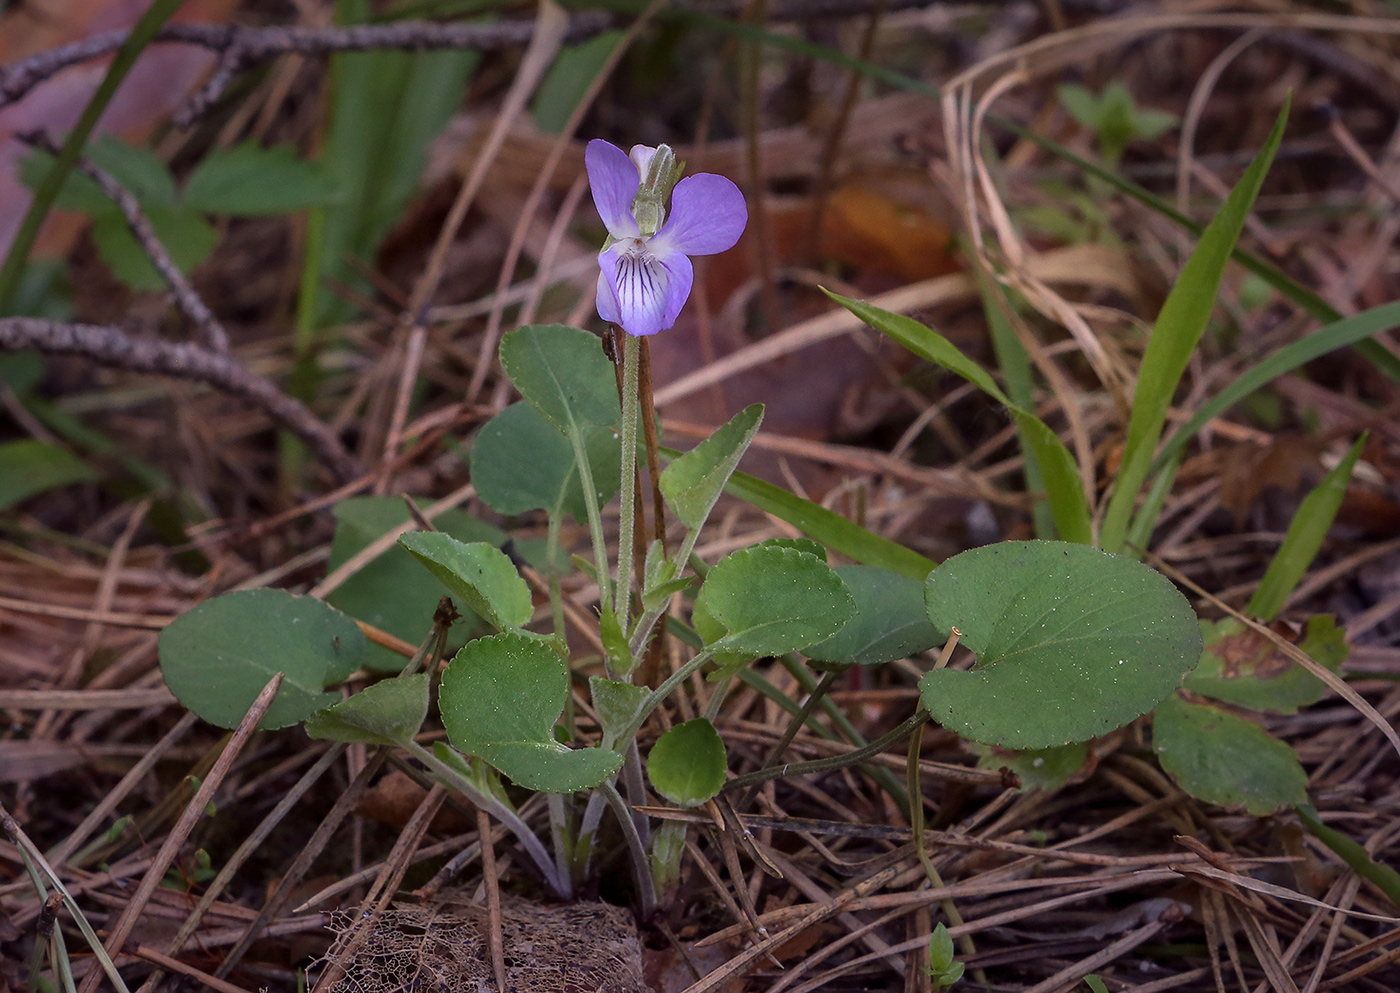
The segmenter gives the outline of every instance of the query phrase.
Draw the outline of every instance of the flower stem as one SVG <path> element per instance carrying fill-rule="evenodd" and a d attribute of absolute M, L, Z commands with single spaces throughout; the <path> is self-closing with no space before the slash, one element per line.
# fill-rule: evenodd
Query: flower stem
<path fill-rule="evenodd" d="M 621 494 L 617 564 L 617 587 L 615 607 L 623 632 L 628 630 L 630 618 L 633 565 L 633 545 L 636 522 L 637 436 L 639 404 L 638 377 L 640 347 L 638 338 L 626 333 L 623 337 L 623 376 L 621 394 L 621 466 L 620 470 Z"/>
<path fill-rule="evenodd" d="M 624 837 L 632 865 L 643 920 L 648 919 L 654 913 L 656 894 L 647 852 L 633 820 L 631 811 L 611 781 L 605 780 L 597 789 L 604 796 L 618 821 Z"/>

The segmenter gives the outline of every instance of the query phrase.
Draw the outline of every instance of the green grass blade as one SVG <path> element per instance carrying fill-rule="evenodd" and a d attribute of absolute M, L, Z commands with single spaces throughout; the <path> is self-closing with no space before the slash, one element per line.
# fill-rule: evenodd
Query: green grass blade
<path fill-rule="evenodd" d="M 1187 421 L 1176 430 L 1152 464 L 1151 471 L 1158 472 L 1169 461 L 1177 458 L 1202 426 L 1270 381 L 1314 359 L 1348 345 L 1352 345 L 1400 325 L 1400 301 L 1395 301 L 1347 318 L 1337 320 L 1276 351 L 1249 369 L 1208 401 Z"/>
<path fill-rule="evenodd" d="M 1365 432 L 1351 447 L 1343 459 L 1302 502 L 1294 516 L 1284 540 L 1272 559 L 1245 612 L 1264 622 L 1272 621 L 1283 608 L 1288 597 L 1305 575 L 1335 519 L 1347 489 L 1356 463 L 1368 439 Z"/>
<path fill-rule="evenodd" d="M 941 88 L 891 69 L 797 37 L 777 34 L 766 29 L 693 10 L 671 7 L 657 12 L 659 18 L 673 18 L 741 38 L 757 40 L 769 46 L 854 71 L 900 90 L 920 94 L 936 101 L 942 98 Z M 1205 231 L 1205 226 L 1175 209 L 1170 202 L 1121 175 L 1077 154 L 1060 143 L 1000 114 L 988 113 L 985 122 L 1033 144 L 1090 177 L 1131 198 L 1198 237 Z M 1280 269 L 1236 245 L 1231 258 L 1320 321 L 1336 322 L 1344 315 Z M 1361 341 L 1354 344 L 1355 351 L 1390 378 L 1400 383 L 1400 359 L 1373 341 Z M 592 7 L 640 14 L 645 0 L 593 0 Z"/>
<path fill-rule="evenodd" d="M 28 257 L 42 225 L 90 136 L 120 85 L 138 58 L 160 29 L 180 7 L 184 0 L 153 0 L 117 52 L 104 77 L 73 129 L 66 138 L 58 156 L 43 181 L 37 189 L 0 269 L 0 315 L 9 313 L 28 261 Z"/>
<path fill-rule="evenodd" d="M 1121 550 L 1140 488 L 1147 476 L 1175 389 L 1211 315 L 1224 271 L 1283 136 L 1289 109 L 1286 102 L 1265 144 L 1201 238 L 1160 311 L 1141 365 L 1120 471 L 1113 488 L 1100 537 L 1102 549 L 1113 553 Z"/>
<path fill-rule="evenodd" d="M 1016 405 L 1000 388 L 987 371 L 966 356 L 944 337 L 914 319 L 824 290 L 827 294 L 862 320 L 922 358 L 946 368 L 977 386 L 1008 409 L 1027 445 L 1034 454 L 1043 476 L 1047 496 L 1060 537 L 1066 541 L 1093 545 L 1088 499 L 1073 457 L 1058 436 L 1034 414 Z"/>
<path fill-rule="evenodd" d="M 813 539 L 859 563 L 883 568 L 922 581 L 938 563 L 914 551 L 878 535 L 815 503 L 797 496 L 777 486 L 741 472 L 735 472 L 726 487 L 727 492 L 791 524 Z"/>
<path fill-rule="evenodd" d="M 1294 807 L 1306 829 L 1344 860 L 1357 874 L 1375 884 L 1396 906 L 1400 908 L 1400 874 L 1388 865 L 1376 862 L 1363 846 L 1335 829 L 1323 824 L 1315 808 L 1311 805 Z"/>
<path fill-rule="evenodd" d="M 1023 410 L 1034 410 L 1033 383 L 1030 359 L 1008 316 L 1011 304 L 1003 288 L 994 281 L 982 266 L 976 265 L 975 272 L 995 353 L 1010 399 Z M 1025 431 L 1017 426 L 1024 466 L 1023 474 L 1027 491 L 1040 492 L 1046 489 L 1044 476 L 1034 449 Z M 1037 538 L 1052 540 L 1058 536 L 1053 510 L 1047 500 L 1037 500 L 1031 511 Z"/>

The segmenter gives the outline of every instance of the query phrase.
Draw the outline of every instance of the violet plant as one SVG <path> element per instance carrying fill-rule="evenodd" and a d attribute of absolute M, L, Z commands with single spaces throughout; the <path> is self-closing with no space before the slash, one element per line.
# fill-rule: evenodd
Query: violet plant
<path fill-rule="evenodd" d="M 503 518 L 543 511 L 548 526 L 543 546 L 503 551 L 506 535 L 479 521 L 402 535 L 378 590 L 385 601 L 419 600 L 420 617 L 397 636 L 426 638 L 409 665 L 343 700 L 327 690 L 361 668 L 393 671 L 369 655 L 361 626 L 331 605 L 273 589 L 227 594 L 185 613 L 163 632 L 160 647 L 164 678 L 182 702 L 216 725 L 233 726 L 275 665 L 288 674 L 264 727 L 303 723 L 311 736 L 397 749 L 510 829 L 537 875 L 557 895 L 567 899 L 591 878 L 608 810 L 630 859 L 639 909 L 646 914 L 678 881 L 686 824 L 680 819 L 654 823 L 638 809 L 656 801 L 693 808 L 728 792 L 739 809 L 758 782 L 859 763 L 936 720 L 973 741 L 1017 749 L 1044 749 L 1101 735 L 1142 715 L 1173 692 L 1201 655 L 1201 634 L 1193 611 L 1171 582 L 1130 557 L 1110 554 L 1081 541 L 1007 542 L 967 551 L 938 566 L 909 552 L 894 569 L 860 561 L 831 567 L 826 546 L 810 538 L 767 541 L 703 564 L 695 554 L 698 537 L 726 488 L 756 483 L 736 471 L 762 420 L 762 406 L 750 406 L 686 453 L 662 453 L 645 368 L 649 338 L 673 326 L 693 288 L 692 256 L 724 252 L 739 240 L 748 218 L 743 196 L 730 180 L 709 173 L 688 176 L 669 147 L 622 149 L 594 140 L 585 154 L 594 200 L 609 236 L 599 255 L 598 316 L 618 330 L 620 373 L 594 333 L 561 325 L 517 327 L 500 342 L 501 366 L 522 398 L 481 427 L 471 446 L 471 474 L 480 499 Z M 763 767 L 734 775 L 716 725 L 728 688 L 740 676 L 782 699 L 753 663 L 776 658 L 810 690 Z M 907 722 L 869 743 L 823 694 L 840 672 L 928 653 L 942 647 L 920 684 L 923 702 Z M 562 594 L 568 559 L 560 527 L 566 517 L 586 523 L 593 556 L 572 561 L 597 587 L 596 619 L 582 618 Z M 784 764 L 783 750 L 821 705 L 852 748 L 844 756 Z M 653 713 L 708 668 L 709 694 L 693 703 L 698 716 L 653 738 L 643 731 Z M 436 694 L 446 741 L 426 728 L 434 682 L 454 627 L 470 636 L 442 671 Z M 521 807 L 522 791 L 548 794 L 548 845 Z M 550 610 L 541 619 L 517 559 L 521 556 L 545 580 Z M 451 598 L 437 608 L 403 570 L 412 561 Z M 602 656 L 574 658 L 565 628 L 582 624 Z M 589 722 L 576 720 L 572 678 L 587 670 Z M 618 495 L 616 543 L 608 545 L 602 510 Z M 649 673 L 668 644 L 683 646 L 671 671 Z M 343 502 L 342 522 L 368 520 L 369 503 Z M 806 523 L 830 513 L 788 495 Z M 976 666 L 948 665 L 958 642 L 976 656 Z M 651 501 L 639 489 L 639 451 L 645 455 Z M 886 773 L 882 785 L 902 803 L 907 795 Z M 1034 435 L 1047 453 L 1057 441 L 1048 429 Z"/>

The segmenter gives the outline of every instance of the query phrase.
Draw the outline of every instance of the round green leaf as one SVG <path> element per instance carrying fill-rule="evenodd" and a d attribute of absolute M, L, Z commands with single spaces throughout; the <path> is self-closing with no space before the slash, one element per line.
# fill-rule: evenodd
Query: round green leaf
<path fill-rule="evenodd" d="M 235 728 L 274 673 L 285 673 L 283 685 L 259 727 L 273 729 L 294 725 L 337 700 L 337 695 L 324 692 L 326 686 L 341 682 L 359 667 L 366 650 L 366 640 L 353 620 L 319 600 L 271 588 L 231 593 L 211 599 L 179 616 L 161 632 L 158 644 L 162 672 L 167 685 L 181 703 L 208 722 L 224 728 Z"/>
<path fill-rule="evenodd" d="M 721 652 L 733 654 L 775 655 L 797 650 L 833 636 L 855 615 L 857 604 L 841 578 L 826 564 L 807 552 L 771 545 L 762 545 L 733 553 L 712 567 L 697 598 L 697 611 L 720 626 L 727 634 L 712 643 Z"/>
<path fill-rule="evenodd" d="M 500 347 L 500 359 L 506 374 L 523 397 L 565 434 L 574 426 L 580 427 L 587 424 L 613 426 L 620 420 L 620 407 L 613 364 L 603 352 L 601 339 L 582 329 L 561 325 L 531 325 L 513 330 L 504 335 Z"/>
<path fill-rule="evenodd" d="M 648 777 L 656 791 L 675 804 L 685 807 L 695 806 L 717 795 L 724 784 L 727 767 L 727 756 L 724 744 L 710 721 L 701 717 L 673 727 L 661 736 L 651 750 L 647 762 Z"/>
<path fill-rule="evenodd" d="M 553 739 L 553 726 L 562 712 L 568 690 L 568 672 L 564 662 L 546 638 L 513 630 L 470 642 L 459 651 L 443 675 L 438 697 L 442 718 L 452 744 L 462 752 L 481 758 L 523 787 L 554 793 L 572 792 L 596 786 L 621 768 L 622 756 L 597 748 L 571 749 Z"/>
<path fill-rule="evenodd" d="M 977 665 L 970 671 L 944 669 L 928 672 L 920 682 L 924 704 L 936 721 L 972 740 L 1017 749 L 1041 749 L 1086 740 L 1128 723 L 1167 696 L 1199 659 L 1202 642 L 1198 622 L 1186 599 L 1162 575 L 1132 559 L 1065 542 L 1029 541 L 989 545 L 957 555 L 929 574 L 924 589 L 929 618 L 940 632 L 962 631 L 961 643 L 976 653 Z"/>
<path fill-rule="evenodd" d="M 1225 806 L 1243 806 L 1251 815 L 1269 815 L 1283 805 L 1307 804 L 1307 777 L 1291 747 L 1270 735 L 1254 723 L 1214 707 L 1185 701 L 1173 692 L 1155 711 L 1153 743 L 1163 769 L 1173 776 L 1183 789 L 1200 800 Z"/>
<path fill-rule="evenodd" d="M 462 542 L 442 532 L 409 532 L 400 537 L 399 542 L 453 594 L 498 629 L 523 626 L 530 620 L 533 610 L 530 589 L 506 554 L 487 542 Z"/>
<path fill-rule="evenodd" d="M 923 583 L 880 568 L 850 564 L 835 569 L 854 597 L 857 612 L 854 618 L 834 636 L 803 651 L 818 667 L 882 664 L 923 652 L 944 640 L 928 620 L 924 605 Z"/>
<path fill-rule="evenodd" d="M 579 521 L 586 520 L 586 507 L 571 445 L 562 433 L 529 403 L 519 402 L 504 409 L 484 425 L 475 437 L 470 458 L 472 479 L 482 500 L 499 514 L 515 515 L 538 509 L 553 512 L 560 507 Z M 585 426 L 582 432 L 600 504 L 608 501 L 617 491 L 621 449 L 613 432 L 605 427 Z"/>

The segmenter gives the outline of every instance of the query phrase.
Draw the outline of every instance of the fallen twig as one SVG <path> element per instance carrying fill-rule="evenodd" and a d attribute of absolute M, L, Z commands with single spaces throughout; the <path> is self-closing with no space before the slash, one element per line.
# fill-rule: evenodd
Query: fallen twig
<path fill-rule="evenodd" d="M 112 367 L 204 382 L 234 396 L 245 398 L 305 442 L 342 482 L 352 479 L 361 473 L 359 464 L 342 443 L 337 435 L 297 400 L 284 393 L 268 379 L 252 372 L 227 356 L 220 355 L 192 343 L 176 343 L 148 337 L 135 338 L 116 328 L 22 317 L 0 318 L 0 349 L 13 350 L 32 348 L 44 353 L 78 355 Z"/>
<path fill-rule="evenodd" d="M 196 327 L 208 347 L 217 353 L 227 354 L 229 342 L 226 331 L 180 270 L 146 218 L 138 201 L 113 177 L 87 159 L 80 157 L 76 165 L 77 170 L 94 181 L 105 195 L 117 206 L 136 240 L 157 271 L 169 286 L 179 308 Z M 43 131 L 33 131 L 17 135 L 20 141 L 53 155 L 59 154 L 59 146 Z"/>

